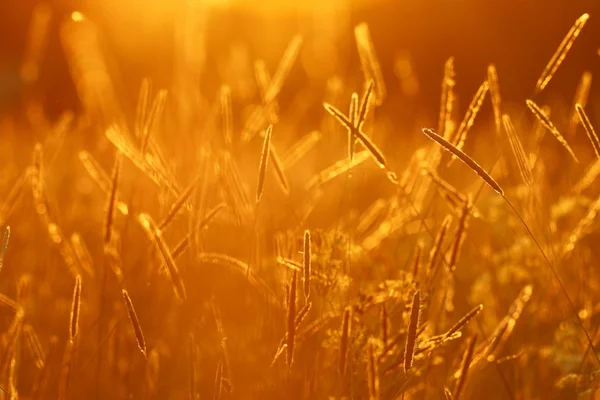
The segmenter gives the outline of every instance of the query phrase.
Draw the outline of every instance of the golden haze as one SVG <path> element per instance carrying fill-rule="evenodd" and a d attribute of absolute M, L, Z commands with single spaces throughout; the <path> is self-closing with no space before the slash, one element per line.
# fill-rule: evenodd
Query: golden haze
<path fill-rule="evenodd" d="M 173 2 L 29 2 L 31 11 L 23 21 L 14 5 L 14 43 L 0 69 L 0 399 L 480 399 L 600 398 L 600 324 L 598 258 L 600 103 L 594 80 L 598 64 L 596 8 L 519 5 L 524 15 L 500 5 L 442 5 L 430 9 L 414 2 L 193 0 Z"/>

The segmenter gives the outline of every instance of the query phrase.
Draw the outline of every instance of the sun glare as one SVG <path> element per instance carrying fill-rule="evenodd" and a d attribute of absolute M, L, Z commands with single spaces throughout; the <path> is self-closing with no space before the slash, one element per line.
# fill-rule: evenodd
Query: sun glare
<path fill-rule="evenodd" d="M 76 22 L 80 22 L 84 20 L 84 16 L 81 12 L 77 11 L 73 11 L 71 15 L 71 19 Z"/>

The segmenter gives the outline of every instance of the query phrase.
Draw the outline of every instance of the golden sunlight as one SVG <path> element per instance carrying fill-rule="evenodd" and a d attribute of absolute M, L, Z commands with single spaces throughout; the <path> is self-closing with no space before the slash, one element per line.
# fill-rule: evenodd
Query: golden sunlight
<path fill-rule="evenodd" d="M 597 83 L 600 28 L 595 0 L 573 2 L 523 1 L 424 2 L 380 0 L 149 0 L 22 0 L 4 3 L 0 37 L 9 38 L 0 49 L 0 400 L 355 399 L 383 400 L 480 399 L 600 399 L 600 220 L 600 87 Z"/>

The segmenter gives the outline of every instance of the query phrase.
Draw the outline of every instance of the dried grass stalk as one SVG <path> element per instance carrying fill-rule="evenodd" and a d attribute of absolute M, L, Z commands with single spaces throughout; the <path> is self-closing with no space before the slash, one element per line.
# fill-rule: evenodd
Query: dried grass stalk
<path fill-rule="evenodd" d="M 583 126 L 594 149 L 597 158 L 600 158 L 600 141 L 582 105 L 581 106 L 578 102 L 575 107 L 575 108 Z"/>
<path fill-rule="evenodd" d="M 50 341 L 48 352 L 45 362 L 34 383 L 31 396 L 32 400 L 40 400 L 43 396 L 48 383 L 51 371 L 51 362 L 56 358 L 57 354 L 57 347 L 58 341 L 57 337 L 53 336 Z"/>
<path fill-rule="evenodd" d="M 271 85 L 265 97 L 265 103 L 270 104 L 279 93 L 285 80 L 289 74 L 294 63 L 300 52 L 303 41 L 302 35 L 295 35 L 288 45 L 279 63 L 272 80 Z"/>
<path fill-rule="evenodd" d="M 472 205 L 472 200 L 470 196 L 468 196 L 467 201 L 464 203 L 458 223 L 457 229 L 455 234 L 455 238 L 451 249 L 450 250 L 450 256 L 448 260 L 448 267 L 450 272 L 454 272 L 456 268 L 460 255 L 465 238 L 468 227 L 470 212 Z"/>
<path fill-rule="evenodd" d="M 459 331 L 463 327 L 472 319 L 483 309 L 483 305 L 481 303 L 464 316 L 455 324 L 444 334 L 443 339 L 446 339 L 453 335 L 454 333 Z"/>
<path fill-rule="evenodd" d="M 4 377 L 9 369 L 11 360 L 13 359 L 21 334 L 24 321 L 24 316 L 25 314 L 23 309 L 20 307 L 14 316 L 8 329 L 2 336 L 3 346 L 1 353 L 0 364 L 0 372 Z"/>
<path fill-rule="evenodd" d="M 588 209 L 584 217 L 579 221 L 577 225 L 569 236 L 566 244 L 563 250 L 563 254 L 565 255 L 569 253 L 573 250 L 575 246 L 587 233 L 589 227 L 591 226 L 600 210 L 600 197 L 598 197 L 592 204 Z"/>
<path fill-rule="evenodd" d="M 449 337 L 444 339 L 444 335 L 439 335 L 427 338 L 419 342 L 415 351 L 415 359 L 421 359 L 425 356 L 431 354 L 432 351 L 449 342 L 457 339 L 463 336 L 461 332 L 456 332 Z M 422 331 L 424 328 L 421 328 Z"/>
<path fill-rule="evenodd" d="M 33 8 L 30 22 L 27 34 L 27 40 L 24 47 L 23 62 L 19 71 L 21 79 L 27 84 L 31 84 L 37 81 L 40 75 L 40 65 L 43 60 L 44 55 L 48 46 L 48 40 L 51 36 L 49 32 L 53 15 L 53 9 L 50 4 L 44 3 L 39 3 Z"/>
<path fill-rule="evenodd" d="M 312 150 L 315 146 L 321 139 L 322 135 L 319 131 L 312 131 L 301 138 L 292 145 L 287 151 L 283 157 L 282 162 L 285 171 L 294 166 L 297 162 Z"/>
<path fill-rule="evenodd" d="M 450 390 L 449 391 L 448 387 L 445 387 L 444 390 L 445 399 L 448 400 L 453 400 L 453 397 Z"/>
<path fill-rule="evenodd" d="M 242 133 L 242 140 L 246 142 L 250 141 L 256 133 L 263 125 L 265 121 L 269 116 L 274 107 L 273 104 L 293 66 L 296 59 L 300 53 L 301 47 L 303 40 L 302 35 L 295 35 L 288 45 L 279 63 L 269 87 L 266 93 L 263 97 L 263 106 L 258 108 L 251 114 L 246 123 Z"/>
<path fill-rule="evenodd" d="M 221 400 L 222 390 L 223 366 L 221 362 L 218 362 L 216 372 L 214 390 L 214 395 L 213 399 L 216 400 Z"/>
<path fill-rule="evenodd" d="M 351 329 L 351 318 L 352 310 L 349 306 L 344 310 L 340 332 L 340 339 L 339 362 L 339 366 L 338 370 L 339 374 L 343 377 L 345 373 L 346 367 L 346 363 L 348 355 L 348 345 Z"/>
<path fill-rule="evenodd" d="M 295 328 L 297 331 L 299 327 L 306 316 L 312 307 L 312 303 L 308 302 L 307 302 L 297 314 L 295 320 Z"/>
<path fill-rule="evenodd" d="M 420 292 L 418 289 L 413 295 L 410 317 L 407 332 L 404 357 L 404 373 L 406 377 L 413 364 L 413 358 L 416 344 L 417 334 L 417 330 L 419 325 L 421 309 L 421 299 Z"/>
<path fill-rule="evenodd" d="M 140 90 L 136 107 L 136 110 L 134 126 L 134 131 L 137 139 L 141 141 L 143 134 L 144 126 L 147 120 L 148 106 L 150 99 L 151 82 L 149 78 L 145 77 L 147 78 L 143 78 L 140 86 Z"/>
<path fill-rule="evenodd" d="M 460 370 L 460 374 L 456 385 L 453 397 L 456 400 L 458 400 L 464 388 L 466 381 L 470 365 L 473 358 L 474 350 L 476 342 L 477 337 L 476 335 L 469 339 L 466 351 L 463 358 Z"/>
<path fill-rule="evenodd" d="M 45 360 L 45 356 L 43 348 L 36 333 L 31 325 L 25 324 L 23 328 L 23 332 L 25 336 L 26 342 L 26 347 L 34 361 L 37 368 L 40 369 L 44 368 Z"/>
<path fill-rule="evenodd" d="M 248 264 L 236 258 L 220 253 L 200 253 L 196 259 L 199 263 L 207 263 L 224 267 L 233 272 L 239 274 L 243 273 L 249 284 L 265 297 L 270 304 L 279 308 L 281 305 L 281 301 L 277 299 L 265 282 L 255 276 L 251 270 L 247 275 L 248 268 Z"/>
<path fill-rule="evenodd" d="M 296 337 L 296 345 L 298 345 L 304 341 L 309 339 L 312 337 L 331 322 L 340 315 L 332 311 L 323 314 L 320 318 L 313 321 L 302 330 L 297 332 Z"/>
<path fill-rule="evenodd" d="M 25 169 L 25 170 L 17 179 L 11 188 L 8 194 L 0 207 L 0 225 L 4 224 L 6 220 L 17 204 L 25 186 L 30 180 L 33 175 L 33 168 L 30 166 Z"/>
<path fill-rule="evenodd" d="M 73 292 L 71 312 L 70 315 L 70 323 L 69 340 L 74 341 L 77 336 L 79 329 L 79 319 L 81 304 L 81 291 L 82 283 L 81 276 L 77 275 L 76 280 Z"/>
<path fill-rule="evenodd" d="M 421 241 L 416 244 L 412 264 L 412 276 L 413 282 L 418 282 L 418 276 L 421 270 L 423 255 L 424 245 L 425 244 Z"/>
<path fill-rule="evenodd" d="M 194 233 L 199 231 L 207 227 L 212 221 L 221 209 L 222 210 L 226 205 L 224 203 L 220 203 L 212 209 L 208 211 L 204 218 L 199 221 L 193 229 L 193 231 L 188 233 L 175 247 L 172 252 L 173 259 L 176 259 L 189 247 L 191 238 Z"/>
<path fill-rule="evenodd" d="M 279 158 L 277 151 L 271 143 L 269 155 L 270 155 L 270 160 L 273 167 L 272 169 L 275 176 L 284 194 L 288 195 L 290 191 L 288 180 L 285 173 L 283 165 Z"/>
<path fill-rule="evenodd" d="M 74 350 L 74 342 L 70 340 L 66 344 L 63 355 L 61 368 L 59 377 L 58 398 L 60 400 L 66 400 L 69 386 L 71 378 L 71 371 L 72 361 Z"/>
<path fill-rule="evenodd" d="M 524 182 L 529 187 L 533 187 L 533 176 L 528 158 L 521 142 L 517 134 L 511 119 L 507 113 L 502 116 L 502 121 L 512 150 L 517 162 L 519 171 Z"/>
<path fill-rule="evenodd" d="M 19 305 L 19 304 L 7 296 L 3 294 L 0 294 L 0 306 L 10 310 L 16 313 L 23 308 Z"/>
<path fill-rule="evenodd" d="M 186 300 L 186 289 L 172 255 L 168 247 L 163 238 L 161 230 L 156 226 L 152 218 L 147 213 L 143 213 L 138 216 L 138 220 L 144 229 L 160 255 L 162 263 L 167 267 L 168 274 L 173 286 L 176 297 L 181 301 Z"/>
<path fill-rule="evenodd" d="M 363 235 L 370 231 L 376 226 L 376 224 L 381 222 L 388 216 L 389 206 L 388 202 L 385 198 L 380 198 L 375 200 L 367 210 L 361 214 L 355 229 L 358 236 Z"/>
<path fill-rule="evenodd" d="M 259 202 L 263 192 L 268 161 L 269 156 L 270 152 L 270 148 L 272 129 L 272 125 L 269 125 L 265 133 L 261 155 L 258 174 L 257 190 L 256 195 L 256 202 Z"/>
<path fill-rule="evenodd" d="M 178 199 L 174 202 L 166 216 L 162 220 L 158 225 L 158 229 L 163 230 L 170 224 L 182 208 L 188 201 L 194 190 L 195 189 L 200 178 L 198 176 L 185 190 Z"/>
<path fill-rule="evenodd" d="M 158 351 L 154 348 L 149 351 L 148 358 L 148 366 L 146 372 L 146 377 L 148 385 L 150 391 L 154 393 L 156 391 L 157 383 L 159 377 L 160 369 L 160 355 Z"/>
<path fill-rule="evenodd" d="M 368 342 L 368 355 L 367 372 L 367 376 L 369 392 L 369 400 L 378 400 L 380 396 L 380 387 L 379 378 L 378 365 L 375 354 L 374 344 L 372 338 Z"/>
<path fill-rule="evenodd" d="M 358 103 L 359 99 L 358 98 L 358 94 L 354 91 L 351 95 L 351 99 L 350 103 L 348 116 L 353 125 L 356 125 L 358 118 L 358 109 L 359 105 Z"/>
<path fill-rule="evenodd" d="M 142 133 L 141 144 L 140 149 L 142 154 L 146 154 L 146 151 L 152 142 L 152 134 L 155 130 L 159 122 L 162 117 L 164 110 L 168 93 L 167 90 L 161 89 L 163 90 L 159 90 L 152 104 L 145 124 Z"/>
<path fill-rule="evenodd" d="M 453 154 L 469 167 L 481 178 L 495 191 L 504 197 L 504 192 L 497 182 L 481 167 L 472 159 L 445 139 L 437 134 L 433 130 L 423 127 L 422 132 L 431 139 L 439 144 L 446 150 Z"/>
<path fill-rule="evenodd" d="M 3 266 L 4 259 L 6 251 L 10 238 L 10 228 L 8 225 L 5 229 L 3 236 L 2 243 L 0 249 L 0 271 L 2 270 Z"/>
<path fill-rule="evenodd" d="M 25 309 L 31 293 L 31 286 L 32 276 L 28 274 L 23 274 L 25 275 L 20 276 L 17 282 L 17 289 L 16 298 L 18 303 Z"/>
<path fill-rule="evenodd" d="M 329 167 L 316 174 L 310 179 L 306 185 L 306 190 L 310 191 L 319 185 L 324 184 L 352 169 L 357 167 L 371 157 L 370 152 L 366 150 L 357 153 L 352 161 L 349 163 L 347 159 L 343 159 L 338 161 Z"/>
<path fill-rule="evenodd" d="M 483 349 L 479 350 L 477 355 L 473 360 L 473 365 L 480 364 L 481 361 L 492 362 L 496 360 L 498 355 L 502 350 L 514 329 L 517 321 L 520 317 L 525 306 L 531 298 L 532 292 L 532 285 L 526 285 L 513 302 L 507 314 L 500 323 L 499 323 L 487 344 L 485 342 L 481 345 Z M 455 375 L 458 376 L 458 370 Z"/>
<path fill-rule="evenodd" d="M 32 182 L 32 190 L 34 199 L 37 204 L 43 202 L 43 191 L 44 187 L 43 170 L 43 148 L 42 144 L 38 142 L 34 147 L 32 165 L 33 169 L 33 173 L 31 178 Z"/>
<path fill-rule="evenodd" d="M 571 148 L 560 132 L 549 118 L 539 107 L 536 103 L 529 99 L 525 101 L 527 105 L 530 110 L 536 117 L 553 135 L 559 142 L 569 153 L 574 160 L 578 163 L 580 162 L 573 152 Z"/>
<path fill-rule="evenodd" d="M 584 190 L 588 189 L 590 185 L 594 182 L 600 173 L 600 159 L 596 159 L 586 170 L 583 176 L 579 182 L 573 187 L 573 191 L 577 194 L 581 194 Z"/>
<path fill-rule="evenodd" d="M 487 345 L 484 345 L 483 349 L 474 359 L 474 365 L 482 361 L 488 361 L 496 358 L 494 353 L 498 353 L 501 349 L 500 343 L 506 339 L 504 338 L 508 338 L 507 332 L 511 332 L 515 324 L 515 320 L 507 316 L 503 318 L 494 331 Z M 456 374 L 459 374 L 458 370 Z"/>
<path fill-rule="evenodd" d="M 500 134 L 502 130 L 502 115 L 501 98 L 498 75 L 496 68 L 494 64 L 489 64 L 487 71 L 487 80 L 490 92 L 490 95 L 494 114 L 494 118 L 496 130 L 497 133 Z"/>
<path fill-rule="evenodd" d="M 589 18 L 589 14 L 585 13 L 575 21 L 574 25 L 573 25 L 544 69 L 536 84 L 536 93 L 541 92 L 546 87 L 565 58 L 567 54 Z"/>
<path fill-rule="evenodd" d="M 375 80 L 368 80 L 367 86 L 360 103 L 357 116 L 355 118 L 355 125 L 359 131 L 362 130 L 364 124 L 366 120 L 367 115 L 370 108 L 372 95 L 375 84 Z"/>
<path fill-rule="evenodd" d="M 389 319 L 387 307 L 386 303 L 381 304 L 380 323 L 381 338 L 384 348 L 387 346 L 389 334 Z"/>
<path fill-rule="evenodd" d="M 452 185 L 450 183 L 443 179 L 434 171 L 428 166 L 423 166 L 423 170 L 425 174 L 429 176 L 434 183 L 438 186 L 438 190 L 440 194 L 444 199 L 449 204 L 451 208 L 456 208 L 463 205 L 466 200 L 466 196 L 460 192 Z"/>
<path fill-rule="evenodd" d="M 190 352 L 189 355 L 189 359 L 190 389 L 189 387 L 190 393 L 190 400 L 195 400 L 198 398 L 196 384 L 197 384 L 196 361 L 197 358 L 196 353 L 196 345 L 194 336 L 192 331 L 189 335 L 189 348 Z"/>
<path fill-rule="evenodd" d="M 118 191 L 118 183 L 122 158 L 118 152 L 113 169 L 108 201 L 107 201 L 105 222 L 104 225 L 104 246 L 106 250 L 111 244 L 111 240 L 113 232 L 113 228 L 115 215 L 115 207 L 117 199 Z"/>
<path fill-rule="evenodd" d="M 358 110 L 358 95 L 355 91 L 351 96 L 350 106 L 349 109 L 348 118 L 353 126 L 357 126 Z M 356 139 L 352 136 L 352 132 L 348 129 L 348 159 L 351 160 L 353 159 L 355 147 Z"/>
<path fill-rule="evenodd" d="M 229 86 L 225 85 L 221 87 L 220 95 L 221 109 L 222 125 L 222 129 L 225 143 L 227 146 L 231 146 L 233 139 L 233 131 L 232 124 L 233 126 L 232 113 L 231 90 Z"/>
<path fill-rule="evenodd" d="M 79 233 L 75 232 L 71 236 L 70 240 L 74 255 L 78 262 L 80 266 L 89 276 L 93 278 L 95 274 L 93 267 L 93 262 L 92 257 L 83 239 Z"/>
<path fill-rule="evenodd" d="M 304 293 L 305 299 L 308 299 L 310 295 L 311 266 L 311 235 L 309 230 L 304 231 L 304 247 L 303 245 L 304 251 L 303 256 L 304 264 L 303 262 L 304 280 Z"/>
<path fill-rule="evenodd" d="M 287 322 L 287 342 L 286 340 L 287 348 L 287 360 L 288 370 L 292 370 L 291 369 L 293 363 L 295 339 L 296 302 L 297 282 L 297 272 L 293 271 L 292 279 L 290 285 L 288 299 Z"/>
<path fill-rule="evenodd" d="M 456 137 L 455 141 L 457 149 L 462 149 L 466 140 L 468 134 L 480 109 L 482 105 L 489 87 L 488 86 L 488 82 L 484 81 L 480 86 L 477 91 L 473 98 L 465 115 L 455 135 Z"/>
<path fill-rule="evenodd" d="M 375 101 L 378 106 L 379 105 L 383 104 L 386 96 L 386 90 L 381 69 L 367 24 L 363 22 L 357 25 L 354 30 L 355 38 L 363 72 L 365 76 L 365 81 L 367 82 L 374 81 Z"/>
<path fill-rule="evenodd" d="M 73 250 L 68 240 L 64 235 L 60 227 L 55 223 L 46 218 L 43 219 L 47 225 L 48 234 L 52 242 L 56 244 L 63 259 L 66 265 L 74 278 L 80 274 Z"/>
<path fill-rule="evenodd" d="M 144 337 L 143 332 L 133 305 L 130 297 L 127 291 L 123 288 L 122 293 L 125 303 L 132 328 L 133 328 L 138 347 L 146 359 L 147 352 L 146 351 L 146 343 Z"/>
<path fill-rule="evenodd" d="M 262 103 L 266 109 L 265 112 L 267 114 L 267 118 L 271 124 L 275 124 L 279 121 L 278 114 L 278 103 L 276 99 L 272 100 L 270 104 L 265 104 L 267 93 L 271 84 L 271 77 L 264 60 L 257 60 L 254 64 L 255 75 L 261 98 Z"/>
<path fill-rule="evenodd" d="M 108 193 L 110 190 L 110 185 L 111 185 L 109 177 L 96 160 L 89 152 L 85 151 L 80 151 L 78 154 L 78 158 L 88 173 L 92 178 L 104 192 Z"/>
<path fill-rule="evenodd" d="M 383 154 L 371 140 L 363 133 L 359 129 L 353 125 L 349 118 L 336 108 L 328 103 L 324 103 L 325 109 L 341 123 L 345 127 L 350 131 L 352 139 L 357 139 L 367 150 L 380 167 L 381 168 L 386 168 L 387 164 L 386 160 Z"/>
<path fill-rule="evenodd" d="M 236 218 L 236 223 L 239 225 L 248 220 L 252 207 L 245 185 L 241 178 L 239 169 L 235 160 L 229 152 L 223 152 L 219 160 L 218 169 L 224 194 L 231 210 L 234 214 Z"/>
<path fill-rule="evenodd" d="M 297 314 L 295 320 L 295 331 L 299 331 L 298 330 L 302 322 L 312 307 L 312 303 L 306 303 L 303 307 Z M 272 367 L 283 352 L 288 347 L 287 343 L 288 339 L 288 335 L 286 331 L 286 333 L 280 342 L 275 355 L 272 361 L 271 366 Z M 289 295 L 289 286 L 287 291 Z M 296 342 L 296 339 L 293 340 Z M 286 298 L 286 302 L 288 301 Z"/>
<path fill-rule="evenodd" d="M 578 125 L 580 121 L 578 114 L 576 110 L 576 105 L 580 104 L 582 108 L 586 107 L 592 82 L 592 73 L 588 71 L 584 71 L 577 86 L 572 107 L 570 120 L 569 121 L 569 125 L 568 134 L 571 136 L 575 135 Z"/>
<path fill-rule="evenodd" d="M 276 262 L 277 260 L 277 263 L 290 269 L 297 271 L 303 271 L 303 265 L 298 262 L 295 261 L 284 257 L 277 257 Z"/>
<path fill-rule="evenodd" d="M 80 151 L 78 154 L 79 159 L 86 170 L 90 176 L 96 183 L 101 189 L 104 193 L 110 194 L 111 188 L 111 181 L 109 177 L 92 155 L 86 151 Z M 121 201 L 117 201 L 117 209 L 124 215 L 128 215 L 128 208 L 126 204 Z"/>
<path fill-rule="evenodd" d="M 168 188 L 170 192 L 176 196 L 180 196 L 180 192 L 170 174 L 163 165 L 156 163 L 153 158 L 137 149 L 125 135 L 121 131 L 117 126 L 113 125 L 106 130 L 106 137 L 113 145 L 141 171 L 152 181 L 161 188 L 164 187 Z"/>
<path fill-rule="evenodd" d="M 452 115 L 454 100 L 455 73 L 454 66 L 454 57 L 450 57 L 445 64 L 443 81 L 442 82 L 442 90 L 439 119 L 438 128 L 438 132 L 440 132 L 443 137 L 449 139 L 450 129 L 450 123 Z"/>
<path fill-rule="evenodd" d="M 228 375 L 228 380 L 230 385 L 230 389 L 233 390 L 233 378 L 231 369 L 231 365 L 229 355 L 229 348 L 227 344 L 227 338 L 224 331 L 220 309 L 216 303 L 213 298 L 211 301 L 211 305 L 215 319 L 215 322 L 220 341 L 220 343 L 223 353 L 224 364 L 223 367 L 224 371 L 226 371 Z"/>

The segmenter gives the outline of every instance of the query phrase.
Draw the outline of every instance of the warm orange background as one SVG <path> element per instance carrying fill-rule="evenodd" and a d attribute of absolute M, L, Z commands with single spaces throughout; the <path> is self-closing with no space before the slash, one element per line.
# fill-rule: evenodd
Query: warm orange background
<path fill-rule="evenodd" d="M 343 75 L 358 62 L 351 28 L 360 21 L 368 22 L 387 82 L 393 82 L 393 57 L 401 50 L 408 51 L 414 60 L 421 90 L 416 103 L 404 105 L 435 116 L 436 107 L 420 107 L 438 100 L 443 63 L 448 56 L 456 55 L 456 67 L 460 83 L 457 87 L 459 96 L 470 97 L 484 76 L 486 66 L 490 61 L 497 64 L 506 100 L 521 99 L 531 94 L 536 79 L 574 20 L 584 12 L 591 13 L 591 20 L 552 83 L 552 95 L 565 98 L 569 104 L 582 69 L 600 69 L 600 59 L 595 52 L 599 46 L 600 24 L 592 23 L 600 6 L 597 1 L 520 1 L 516 0 L 444 1 L 341 1 L 279 2 L 274 0 L 251 2 L 234 0 L 228 5 L 215 6 L 209 20 L 210 59 L 217 59 L 228 50 L 224 45 L 239 40 L 251 45 L 252 56 L 266 58 L 273 69 L 290 37 L 296 33 L 304 33 L 309 44 L 316 28 L 311 20 L 311 15 L 318 14 L 320 9 L 310 7 L 316 4 L 334 9 L 332 20 L 338 24 L 337 42 L 338 62 L 332 71 Z M 53 116 L 64 109 L 76 107 L 77 101 L 59 41 L 57 21 L 68 16 L 74 10 L 81 10 L 101 28 L 106 46 L 120 73 L 124 89 L 131 92 L 133 100 L 143 76 L 150 75 L 158 86 L 169 86 L 171 78 L 174 30 L 181 1 L 133 1 L 124 3 L 120 1 L 50 1 L 55 12 L 49 39 L 49 47 L 41 68 L 43 76 L 36 91 L 43 96 L 45 105 Z M 16 79 L 33 2 L 1 0 L 0 8 L 0 110 L 18 107 L 24 88 Z M 217 81 L 207 76 L 203 84 L 211 92 L 216 89 Z M 296 71 L 291 80 L 302 80 L 301 71 Z M 591 98 L 596 90 L 593 84 Z"/>

